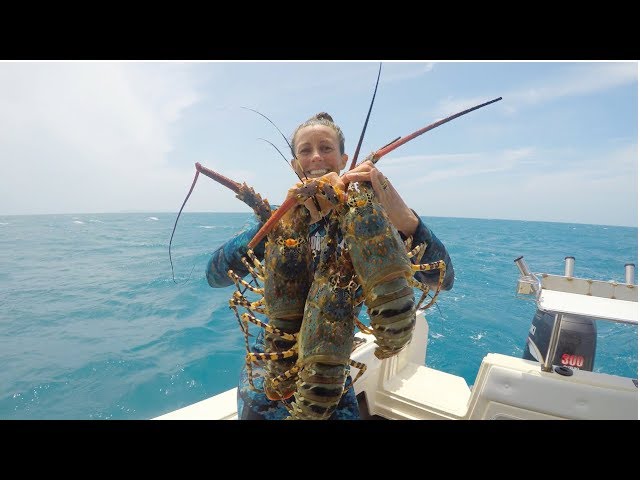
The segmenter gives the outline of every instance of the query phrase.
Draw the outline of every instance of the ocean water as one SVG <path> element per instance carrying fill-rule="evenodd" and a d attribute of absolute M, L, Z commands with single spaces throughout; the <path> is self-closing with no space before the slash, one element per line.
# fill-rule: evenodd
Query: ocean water
<path fill-rule="evenodd" d="M 182 213 L 171 248 L 176 280 L 172 276 L 168 244 L 177 213 L 117 213 L 0 217 L 0 419 L 149 419 L 235 387 L 244 358 L 243 337 L 227 302 L 234 288 L 211 289 L 203 276 L 210 253 L 251 220 L 249 213 Z M 425 221 L 449 249 L 457 276 L 453 290 L 442 292 L 427 315 L 430 327 L 426 365 L 463 377 L 471 386 L 483 357 L 490 351 L 521 357 L 536 304 L 514 294 L 519 273 L 513 260 L 522 254 L 532 271 L 563 275 L 565 256 L 575 256 L 575 277 L 625 282 L 625 263 L 638 263 L 638 228 L 559 223 L 424 217 Z M 595 371 L 638 378 L 638 327 L 599 321 Z"/>

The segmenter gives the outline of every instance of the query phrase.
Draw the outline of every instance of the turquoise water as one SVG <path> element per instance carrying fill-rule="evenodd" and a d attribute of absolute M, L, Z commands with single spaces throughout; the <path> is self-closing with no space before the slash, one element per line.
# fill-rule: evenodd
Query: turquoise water
<path fill-rule="evenodd" d="M 167 245 L 177 213 L 113 214 L 0 216 L 0 419 L 147 419 L 193 403 L 235 386 L 244 357 L 244 341 L 227 302 L 234 288 L 211 289 L 203 274 L 210 253 L 249 221 L 251 213 L 182 213 L 172 246 L 177 285 L 172 278 Z M 428 314 L 430 328 L 426 365 L 460 376 L 471 386 L 483 357 L 489 352 L 521 356 L 536 304 L 514 295 L 519 272 L 512 261 L 522 254 L 532 271 L 563 275 L 565 255 L 576 257 L 574 276 L 624 282 L 624 263 L 638 263 L 638 228 L 538 222 L 425 217 L 425 221 L 448 248 L 457 274 L 453 290 L 442 293 Z M 599 322 L 595 370 L 637 378 L 638 356 L 638 327 Z"/>

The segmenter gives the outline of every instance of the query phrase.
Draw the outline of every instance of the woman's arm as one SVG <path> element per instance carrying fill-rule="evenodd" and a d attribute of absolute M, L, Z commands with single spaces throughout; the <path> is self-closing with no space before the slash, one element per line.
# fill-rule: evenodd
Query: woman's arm
<path fill-rule="evenodd" d="M 412 237 L 412 243 L 409 247 L 414 248 L 421 244 L 426 243 L 426 249 L 420 261 L 423 264 L 435 262 L 442 260 L 445 262 L 446 268 L 441 290 L 449 290 L 453 287 L 455 275 L 452 262 L 446 247 L 424 223 L 416 213 L 412 211 L 418 221 L 418 225 Z M 434 288 L 436 287 L 440 273 L 438 269 L 427 271 L 418 271 L 414 276 L 417 280 Z M 399 232 L 402 239 L 406 241 L 407 237 L 401 232 Z"/>
<path fill-rule="evenodd" d="M 232 279 L 228 275 L 228 270 L 232 269 L 241 279 L 249 273 L 247 269 L 241 260 L 247 253 L 247 245 L 262 225 L 257 223 L 248 227 L 214 251 L 207 264 L 205 275 L 210 286 L 215 288 L 220 287 L 225 287 L 233 284 Z M 254 248 L 254 253 L 259 260 L 264 258 L 265 240 L 263 240 Z"/>

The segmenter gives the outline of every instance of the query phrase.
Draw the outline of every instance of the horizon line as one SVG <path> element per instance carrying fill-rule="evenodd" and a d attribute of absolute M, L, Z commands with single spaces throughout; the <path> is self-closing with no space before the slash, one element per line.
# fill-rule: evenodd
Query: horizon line
<path fill-rule="evenodd" d="M 590 223 L 577 221 L 543 220 L 537 220 L 509 218 L 484 217 L 448 216 L 436 215 L 418 215 L 422 218 L 447 218 L 476 220 L 499 221 L 531 222 L 588 225 L 611 227 L 638 228 L 638 224 L 632 225 L 603 224 L 597 223 Z M 125 214 L 168 214 L 177 215 L 177 212 L 172 211 L 152 210 L 121 210 L 123 211 L 105 212 L 85 212 L 63 213 L 40 213 L 18 214 L 0 214 L 0 217 L 23 216 L 67 215 L 102 215 Z M 252 211 L 227 211 L 223 212 L 217 211 L 183 211 L 182 214 L 242 214 L 255 215 Z"/>

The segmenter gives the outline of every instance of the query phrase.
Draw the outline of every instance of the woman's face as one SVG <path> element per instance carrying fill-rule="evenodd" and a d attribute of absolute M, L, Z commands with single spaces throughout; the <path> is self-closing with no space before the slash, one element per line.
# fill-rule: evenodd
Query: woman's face
<path fill-rule="evenodd" d="M 345 154 L 340 154 L 339 141 L 337 133 L 331 127 L 323 125 L 312 125 L 303 128 L 298 131 L 294 141 L 294 150 L 298 161 L 294 160 L 291 162 L 298 173 L 309 178 L 316 178 L 330 172 L 339 173 L 346 165 L 349 156 Z"/>

